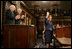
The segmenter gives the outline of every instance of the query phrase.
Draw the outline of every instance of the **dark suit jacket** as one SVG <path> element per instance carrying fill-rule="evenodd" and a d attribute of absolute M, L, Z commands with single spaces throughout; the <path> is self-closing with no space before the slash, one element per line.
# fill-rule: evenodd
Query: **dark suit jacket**
<path fill-rule="evenodd" d="M 53 38 L 53 26 L 52 22 L 49 22 L 45 17 L 45 27 L 47 32 L 50 32 L 51 30 L 50 36 L 51 34 L 51 38 Z"/>
<path fill-rule="evenodd" d="M 45 24 L 46 30 L 54 31 L 53 30 L 53 26 L 51 22 L 49 22 L 45 17 Z"/>
<path fill-rule="evenodd" d="M 5 16 L 6 20 L 5 18 L 6 24 L 15 24 L 15 13 L 13 12 L 9 9 L 7 10 L 6 11 L 6 18 Z"/>

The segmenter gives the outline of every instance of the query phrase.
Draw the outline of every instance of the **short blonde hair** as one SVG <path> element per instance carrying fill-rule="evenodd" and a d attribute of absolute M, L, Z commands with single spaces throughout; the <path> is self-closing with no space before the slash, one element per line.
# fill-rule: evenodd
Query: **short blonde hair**
<path fill-rule="evenodd" d="M 17 11 L 19 10 L 23 11 L 22 10 L 21 8 L 18 8 Z"/>
<path fill-rule="evenodd" d="M 48 20 L 52 19 L 52 15 L 49 15 Z M 50 17 L 51 17 L 51 18 L 50 19 Z"/>
<path fill-rule="evenodd" d="M 52 15 L 49 16 L 52 17 Z"/>

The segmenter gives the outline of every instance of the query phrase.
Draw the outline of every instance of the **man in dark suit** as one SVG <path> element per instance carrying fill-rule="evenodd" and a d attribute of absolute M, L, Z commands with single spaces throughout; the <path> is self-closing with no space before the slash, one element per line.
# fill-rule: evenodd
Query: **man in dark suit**
<path fill-rule="evenodd" d="M 15 10 L 15 6 L 13 5 L 11 5 L 7 11 L 6 9 L 6 21 L 5 19 L 6 23 L 7 24 L 15 24 L 15 16 L 14 12 Z"/>

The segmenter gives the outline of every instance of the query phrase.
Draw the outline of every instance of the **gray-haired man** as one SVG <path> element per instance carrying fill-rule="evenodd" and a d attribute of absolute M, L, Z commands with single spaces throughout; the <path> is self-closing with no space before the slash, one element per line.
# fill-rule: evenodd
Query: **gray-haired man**
<path fill-rule="evenodd" d="M 5 23 L 8 24 L 15 24 L 15 16 L 14 12 L 15 10 L 15 6 L 13 5 L 11 5 L 7 11 L 6 9 L 6 18 Z"/>

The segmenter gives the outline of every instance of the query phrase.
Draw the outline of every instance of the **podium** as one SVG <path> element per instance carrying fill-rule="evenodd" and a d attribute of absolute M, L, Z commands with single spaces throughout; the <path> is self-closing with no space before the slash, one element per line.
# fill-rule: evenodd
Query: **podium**
<path fill-rule="evenodd" d="M 31 48 L 36 42 L 37 37 L 36 30 L 37 30 L 35 26 L 31 26 L 23 25 L 4 25 L 4 29 L 3 36 L 4 42 L 3 40 L 4 44 L 4 48 Z"/>

